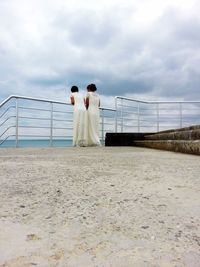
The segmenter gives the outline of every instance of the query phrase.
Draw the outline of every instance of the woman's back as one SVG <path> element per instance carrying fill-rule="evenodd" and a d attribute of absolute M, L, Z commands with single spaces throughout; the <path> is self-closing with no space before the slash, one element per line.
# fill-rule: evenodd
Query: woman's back
<path fill-rule="evenodd" d="M 74 110 L 85 110 L 85 105 L 83 95 L 78 92 L 74 92 L 76 93 L 72 93 L 72 95 L 74 99 Z"/>
<path fill-rule="evenodd" d="M 94 145 L 95 147 L 96 145 L 98 146 L 100 145 L 99 134 L 99 119 L 100 121 L 99 114 L 99 109 L 100 99 L 99 95 L 95 92 L 88 92 L 87 95 L 86 100 L 87 98 L 86 103 L 88 102 L 88 145 L 90 146 Z"/>
<path fill-rule="evenodd" d="M 86 109 L 84 99 L 82 95 L 78 92 L 73 92 L 72 94 L 74 107 L 73 120 L 73 145 L 76 146 L 85 146 L 87 145 L 86 138 L 87 138 L 85 128 L 86 130 L 86 122 L 87 124 L 86 117 Z"/>
<path fill-rule="evenodd" d="M 89 97 L 89 104 L 88 111 L 99 111 L 99 105 L 100 99 L 98 94 L 94 92 L 88 92 L 87 97 Z"/>

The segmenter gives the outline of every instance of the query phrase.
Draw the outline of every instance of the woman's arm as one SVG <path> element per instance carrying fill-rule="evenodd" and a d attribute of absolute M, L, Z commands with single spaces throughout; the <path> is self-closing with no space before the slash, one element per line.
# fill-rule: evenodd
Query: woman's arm
<path fill-rule="evenodd" d="M 72 95 L 70 98 L 72 106 L 73 104 L 74 106 L 75 102 L 74 97 Z"/>
<path fill-rule="evenodd" d="M 89 97 L 87 96 L 85 100 L 85 104 L 87 110 L 89 106 Z"/>

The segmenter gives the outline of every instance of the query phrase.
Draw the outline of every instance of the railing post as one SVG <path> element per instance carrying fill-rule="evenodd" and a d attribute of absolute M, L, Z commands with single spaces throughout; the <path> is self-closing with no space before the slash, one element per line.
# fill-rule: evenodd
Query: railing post
<path fill-rule="evenodd" d="M 121 115 L 120 113 L 121 121 L 121 134 L 123 131 L 123 100 L 121 97 Z"/>
<path fill-rule="evenodd" d="M 159 132 L 159 103 L 156 104 L 157 116 L 157 132 Z"/>
<path fill-rule="evenodd" d="M 117 99 L 117 97 L 115 97 L 115 131 L 117 134 L 118 130 L 118 122 L 117 118 L 118 114 Z"/>
<path fill-rule="evenodd" d="M 16 107 L 15 105 L 16 113 L 16 122 L 15 129 L 16 133 L 15 131 L 16 142 L 15 146 L 18 147 L 19 145 L 19 134 L 18 129 L 19 131 L 18 127 L 19 129 L 19 111 L 18 102 L 18 98 L 16 98 Z"/>
<path fill-rule="evenodd" d="M 102 128 L 101 126 L 102 130 L 101 128 L 102 134 L 102 142 L 104 142 L 104 111 L 102 108 L 101 112 L 102 110 Z"/>
<path fill-rule="evenodd" d="M 138 134 L 140 131 L 140 104 L 138 101 L 137 109 L 138 123 Z"/>
<path fill-rule="evenodd" d="M 182 104 L 181 102 L 179 106 L 180 110 L 180 128 L 182 128 Z"/>
<path fill-rule="evenodd" d="M 53 136 L 53 104 L 51 101 L 50 106 L 51 104 L 50 111 L 50 145 L 52 148 L 53 142 L 52 143 Z"/>

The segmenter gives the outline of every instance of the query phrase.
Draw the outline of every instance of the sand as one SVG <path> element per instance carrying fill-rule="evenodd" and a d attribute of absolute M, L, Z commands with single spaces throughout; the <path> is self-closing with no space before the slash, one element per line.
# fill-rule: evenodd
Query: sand
<path fill-rule="evenodd" d="M 196 156 L 150 149 L 130 147 L 101 147 L 99 148 L 40 148 L 0 149 L 0 267 L 7 267 L 109 267 L 200 267 L 200 157 Z"/>

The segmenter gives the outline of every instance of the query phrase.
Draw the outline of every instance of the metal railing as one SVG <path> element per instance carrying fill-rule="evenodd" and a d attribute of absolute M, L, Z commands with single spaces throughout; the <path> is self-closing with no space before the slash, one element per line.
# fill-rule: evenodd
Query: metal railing
<path fill-rule="evenodd" d="M 8 141 L 12 142 L 12 146 L 21 146 L 21 142 L 25 140 L 46 140 L 48 146 L 57 146 L 59 141 L 67 141 L 72 140 L 72 135 L 73 109 L 71 104 L 64 102 L 14 95 L 9 97 L 0 104 L 0 146 L 4 145 Z M 106 132 L 158 132 L 163 130 L 174 129 L 193 125 L 200 124 L 200 101 L 141 101 L 116 95 L 115 100 L 115 109 L 100 107 L 100 114 L 101 119 L 100 136 L 103 144 Z"/>
<path fill-rule="evenodd" d="M 119 96 L 115 96 L 115 107 L 116 111 L 115 118 L 115 132 L 157 132 L 165 130 L 185 127 L 197 124 L 200 124 L 200 101 L 141 101 L 129 98 Z"/>
<path fill-rule="evenodd" d="M 12 95 L 0 104 L 0 146 L 3 146 L 6 142 L 11 141 L 12 146 L 19 147 L 22 141 L 35 140 L 35 141 L 42 140 L 47 142 L 48 146 L 54 146 L 60 140 L 66 143 L 72 140 L 72 136 L 73 108 L 71 104 L 64 102 L 22 96 Z M 115 122 L 115 110 L 113 109 L 101 107 L 100 110 L 100 135 L 102 143 L 104 143 L 106 132 L 114 132 Z"/>

